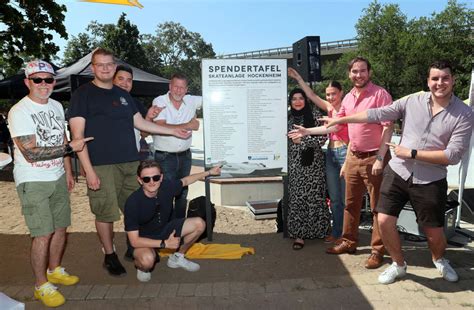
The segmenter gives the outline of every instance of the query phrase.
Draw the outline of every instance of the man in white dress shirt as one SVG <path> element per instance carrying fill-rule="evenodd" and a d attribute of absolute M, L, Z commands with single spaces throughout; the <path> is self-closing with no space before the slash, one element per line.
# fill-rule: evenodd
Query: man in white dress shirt
<path fill-rule="evenodd" d="M 153 100 L 153 106 L 166 107 L 155 120 L 155 123 L 165 127 L 192 130 L 199 130 L 199 122 L 196 118 L 196 110 L 202 106 L 202 96 L 196 96 L 186 95 L 188 90 L 188 82 L 186 76 L 179 74 L 174 74 L 171 78 L 168 93 L 158 97 Z M 184 178 L 190 174 L 192 162 L 192 158 L 190 149 L 192 141 L 192 137 L 185 139 L 164 135 L 153 135 L 153 139 L 155 152 L 155 159 L 160 165 L 165 178 L 169 180 L 174 180 Z M 186 213 L 188 187 L 184 187 L 181 193 L 175 197 L 174 218 L 184 218 Z"/>

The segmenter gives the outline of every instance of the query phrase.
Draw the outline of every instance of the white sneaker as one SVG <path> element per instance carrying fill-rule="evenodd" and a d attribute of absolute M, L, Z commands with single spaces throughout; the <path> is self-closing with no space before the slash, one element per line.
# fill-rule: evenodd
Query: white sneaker
<path fill-rule="evenodd" d="M 137 279 L 141 282 L 147 282 L 151 280 L 151 272 L 146 272 L 141 270 L 137 268 Z"/>
<path fill-rule="evenodd" d="M 404 266 L 398 266 L 396 262 L 394 262 L 380 274 L 378 278 L 379 283 L 384 284 L 388 284 L 392 283 L 398 278 L 400 278 L 406 275 L 407 266 L 406 262 L 404 262 Z"/>
<path fill-rule="evenodd" d="M 167 266 L 171 268 L 182 268 L 186 270 L 191 272 L 195 272 L 199 270 L 200 268 L 199 264 L 193 262 L 185 258 L 183 254 L 179 253 L 180 254 L 177 253 L 170 255 L 167 262 Z"/>
<path fill-rule="evenodd" d="M 459 278 L 457 274 L 453 268 L 450 265 L 448 260 L 443 257 L 433 262 L 439 272 L 443 277 L 446 280 L 450 282 L 456 282 L 460 279 Z"/>

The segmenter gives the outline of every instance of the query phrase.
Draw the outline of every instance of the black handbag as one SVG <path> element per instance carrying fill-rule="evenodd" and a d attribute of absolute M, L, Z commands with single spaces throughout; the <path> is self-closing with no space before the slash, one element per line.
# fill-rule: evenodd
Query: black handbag
<path fill-rule="evenodd" d="M 189 203 L 187 214 L 187 218 L 196 217 L 201 217 L 206 223 L 206 197 L 204 196 L 200 196 L 191 200 Z M 215 206 L 211 201 L 211 231 L 213 231 L 216 219 L 216 211 Z M 197 241 L 199 241 L 205 238 L 207 238 L 207 227 L 202 234 L 198 239 Z"/>

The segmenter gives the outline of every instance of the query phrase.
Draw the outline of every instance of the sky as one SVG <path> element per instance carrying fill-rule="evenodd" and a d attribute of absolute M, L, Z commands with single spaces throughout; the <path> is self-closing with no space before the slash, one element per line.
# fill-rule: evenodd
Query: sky
<path fill-rule="evenodd" d="M 70 38 L 86 31 L 87 25 L 94 20 L 100 23 L 116 23 L 122 12 L 126 13 L 129 20 L 138 27 L 141 34 L 155 34 L 158 24 L 168 21 L 179 22 L 189 31 L 200 33 L 205 41 L 212 44 L 217 55 L 291 46 L 295 42 L 306 36 L 319 35 L 322 42 L 349 39 L 356 37 L 355 25 L 370 1 L 366 0 L 171 0 L 138 0 L 145 8 L 118 5 L 84 2 L 73 0 L 59 0 L 58 3 L 67 5 L 65 25 Z M 380 3 L 398 3 L 402 12 L 410 19 L 425 16 L 429 16 L 434 12 L 441 12 L 446 6 L 448 0 L 407 0 L 391 1 L 379 0 Z M 67 41 L 55 36 L 54 42 L 61 47 L 60 58 Z M 468 3 L 468 1 L 458 1 L 462 3 Z"/>

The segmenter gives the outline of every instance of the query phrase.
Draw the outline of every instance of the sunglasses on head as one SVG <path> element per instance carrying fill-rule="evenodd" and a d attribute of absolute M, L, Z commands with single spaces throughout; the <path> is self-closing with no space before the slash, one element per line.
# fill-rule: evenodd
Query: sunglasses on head
<path fill-rule="evenodd" d="M 43 82 L 43 81 L 47 84 L 52 84 L 54 82 L 54 78 L 27 78 L 32 81 L 34 82 L 32 83 L 39 84 Z"/>
<path fill-rule="evenodd" d="M 142 179 L 144 183 L 149 183 L 152 178 L 154 182 L 158 182 L 161 178 L 161 174 L 156 174 L 158 175 L 151 176 L 147 176 L 140 178 Z"/>

